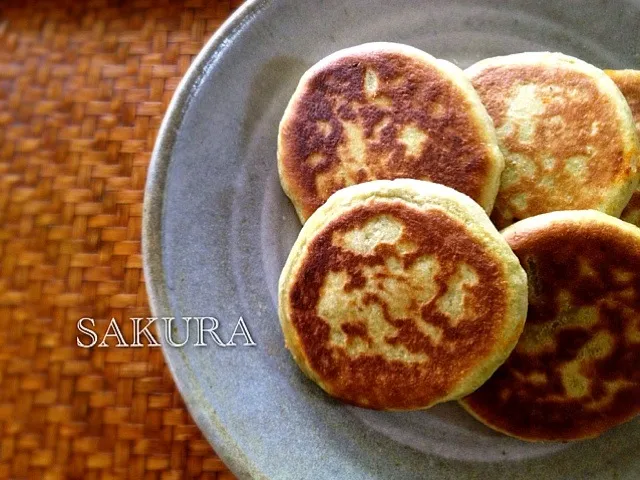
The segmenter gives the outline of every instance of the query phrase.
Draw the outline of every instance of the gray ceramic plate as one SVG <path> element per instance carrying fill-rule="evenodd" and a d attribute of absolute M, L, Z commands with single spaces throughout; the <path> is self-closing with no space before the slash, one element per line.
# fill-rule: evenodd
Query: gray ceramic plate
<path fill-rule="evenodd" d="M 293 209 L 279 186 L 276 165 L 277 124 L 300 76 L 310 65 L 335 50 L 364 42 L 380 40 L 407 43 L 464 67 L 484 57 L 530 50 L 555 50 L 579 57 L 604 68 L 640 68 L 640 2 L 596 0 L 588 1 L 397 1 L 385 3 L 363 0 L 297 1 L 248 1 L 215 35 L 200 54 L 179 87 L 161 129 L 149 173 L 144 208 L 144 262 L 152 308 L 155 316 L 214 316 L 220 321 L 219 334 L 225 341 L 241 315 L 258 346 L 224 348 L 213 345 L 206 348 L 164 346 L 165 355 L 188 406 L 198 424 L 225 462 L 240 478 L 299 479 L 495 479 L 640 478 L 640 423 L 635 420 L 595 440 L 571 444 L 528 444 L 494 433 L 470 418 L 456 404 L 442 405 L 425 412 L 385 413 L 351 408 L 328 398 L 299 372 L 284 347 L 276 311 L 276 289 L 279 273 L 300 226 Z M 183 323 L 177 323 L 177 335 L 182 340 L 188 331 Z M 192 345 L 196 330 L 190 329 Z"/>

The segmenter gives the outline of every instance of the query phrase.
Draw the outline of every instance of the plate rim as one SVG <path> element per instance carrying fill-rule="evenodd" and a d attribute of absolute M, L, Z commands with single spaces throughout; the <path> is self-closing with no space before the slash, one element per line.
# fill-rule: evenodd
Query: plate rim
<path fill-rule="evenodd" d="M 165 112 L 157 134 L 147 171 L 143 199 L 141 240 L 144 282 L 152 317 L 158 317 L 165 313 L 171 314 L 171 306 L 168 298 L 162 250 L 162 225 L 165 209 L 164 194 L 167 177 L 177 136 L 177 132 L 201 79 L 207 74 L 209 65 L 222 55 L 228 45 L 228 41 L 274 0 L 247 0 L 220 25 L 198 53 L 181 79 Z M 264 473 L 260 472 L 229 434 L 213 409 L 208 412 L 198 407 L 201 400 L 190 383 L 187 375 L 180 375 L 180 370 L 188 369 L 173 357 L 173 349 L 169 348 L 161 335 L 160 342 L 163 356 L 188 411 L 201 432 L 227 467 L 238 478 L 268 478 Z"/>
<path fill-rule="evenodd" d="M 197 54 L 180 81 L 165 112 L 157 134 L 147 171 L 143 200 L 141 240 L 144 279 L 150 310 L 154 317 L 173 314 L 169 297 L 169 287 L 164 266 L 163 241 L 163 222 L 166 205 L 164 195 L 178 132 L 188 109 L 203 80 L 232 44 L 236 36 L 261 13 L 278 1 L 274 0 L 245 0 L 217 29 Z M 234 475 L 239 478 L 256 478 L 268 480 L 272 478 L 258 468 L 225 427 L 211 404 L 203 404 L 202 389 L 194 379 L 189 363 L 180 351 L 167 345 L 164 337 L 160 334 L 161 351 L 175 383 L 189 413 L 207 441 Z M 633 5 L 640 5 L 640 0 L 628 0 Z"/>

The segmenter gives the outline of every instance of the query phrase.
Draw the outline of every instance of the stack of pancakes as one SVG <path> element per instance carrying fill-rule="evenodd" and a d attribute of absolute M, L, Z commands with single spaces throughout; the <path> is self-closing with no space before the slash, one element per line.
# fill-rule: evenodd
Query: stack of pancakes
<path fill-rule="evenodd" d="M 278 166 L 282 186 L 304 225 L 282 271 L 279 286 L 279 314 L 286 345 L 302 371 L 330 395 L 357 406 L 389 410 L 423 409 L 444 401 L 458 400 L 473 416 L 494 429 L 525 440 L 567 440 L 594 437 L 640 413 L 640 191 L 640 147 L 636 125 L 640 128 L 640 73 L 631 70 L 605 72 L 578 59 L 555 53 L 525 53 L 482 60 L 465 71 L 410 46 L 388 43 L 373 43 L 342 50 L 320 61 L 304 74 L 284 113 L 278 136 Z"/>

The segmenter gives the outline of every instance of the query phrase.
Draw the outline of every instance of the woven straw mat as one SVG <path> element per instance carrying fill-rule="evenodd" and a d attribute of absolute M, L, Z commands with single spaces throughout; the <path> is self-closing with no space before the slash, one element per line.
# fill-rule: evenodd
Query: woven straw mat
<path fill-rule="evenodd" d="M 195 0 L 180 1 L 146 0 L 112 1 L 106 0 L 4 1 L 0 4 L 0 479 L 170 479 L 189 478 L 228 480 L 233 478 L 189 417 L 158 348 L 78 348 L 76 322 L 86 316 L 95 318 L 98 332 L 112 318 L 125 319 L 150 315 L 142 272 L 140 238 L 143 192 L 146 172 L 158 127 L 177 84 L 204 43 L 240 2 Z"/>

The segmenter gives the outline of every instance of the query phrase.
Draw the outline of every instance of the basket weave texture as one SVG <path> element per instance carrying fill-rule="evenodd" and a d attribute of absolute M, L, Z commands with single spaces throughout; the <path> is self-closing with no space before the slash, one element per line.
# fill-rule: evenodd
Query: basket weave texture
<path fill-rule="evenodd" d="M 209 0 L 140 0 L 118 1 L 98 0 L 4 1 L 0 4 L 0 479 L 174 479 L 189 478 L 228 480 L 233 478 L 190 418 L 158 348 L 78 348 L 76 322 L 83 317 L 94 317 L 98 331 L 103 333 L 109 320 L 150 315 L 142 271 L 140 239 L 143 191 L 148 163 L 160 122 L 179 81 L 204 43 L 240 2 Z"/>

